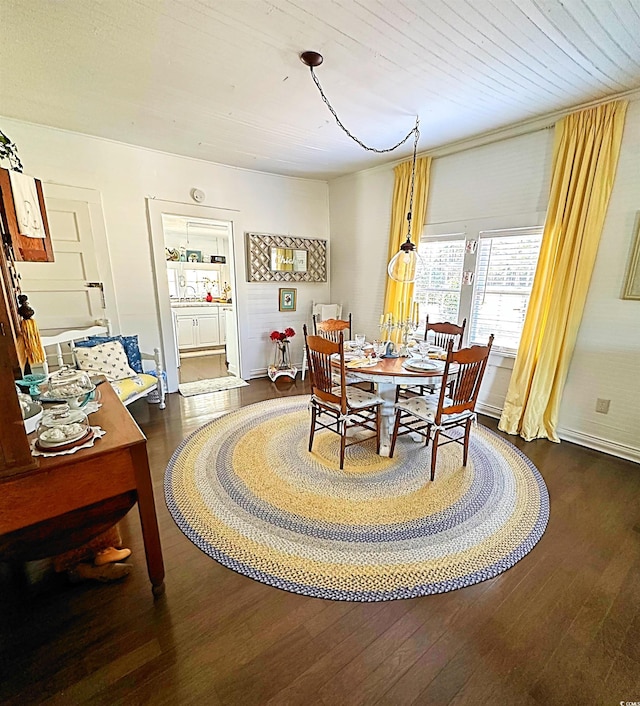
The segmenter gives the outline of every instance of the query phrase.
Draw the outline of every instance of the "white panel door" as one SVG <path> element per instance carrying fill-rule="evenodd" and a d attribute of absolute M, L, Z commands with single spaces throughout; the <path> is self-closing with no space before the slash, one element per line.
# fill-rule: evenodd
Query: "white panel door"
<path fill-rule="evenodd" d="M 98 319 L 111 318 L 105 308 L 105 303 L 94 241 L 93 214 L 95 219 L 96 207 L 101 211 L 99 202 L 84 200 L 48 197 L 45 187 L 45 201 L 52 240 L 55 261 L 51 263 L 16 263 L 21 276 L 21 288 L 28 296 L 40 328 L 44 330 L 57 329 L 81 328 L 94 324 Z M 55 193 L 64 194 L 65 188 L 73 195 L 86 190 L 67 187 L 54 186 Z M 90 282 L 99 286 L 89 287 Z"/>

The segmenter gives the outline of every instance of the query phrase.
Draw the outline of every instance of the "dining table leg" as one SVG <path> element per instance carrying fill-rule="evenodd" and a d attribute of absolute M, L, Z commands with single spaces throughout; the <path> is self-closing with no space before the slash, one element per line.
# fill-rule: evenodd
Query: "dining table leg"
<path fill-rule="evenodd" d="M 389 456 L 390 451 L 392 433 L 395 414 L 396 388 L 396 384 L 392 382 L 385 382 L 379 381 L 377 385 L 378 396 L 382 398 L 381 415 L 380 456 Z"/>

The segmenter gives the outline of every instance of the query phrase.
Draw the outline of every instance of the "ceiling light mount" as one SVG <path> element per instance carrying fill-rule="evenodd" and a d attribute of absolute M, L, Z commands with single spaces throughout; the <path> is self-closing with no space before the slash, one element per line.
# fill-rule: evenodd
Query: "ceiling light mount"
<path fill-rule="evenodd" d="M 320 66 L 323 62 L 323 56 L 317 52 L 313 51 L 305 51 L 300 54 L 300 60 L 306 65 L 311 68 Z"/>

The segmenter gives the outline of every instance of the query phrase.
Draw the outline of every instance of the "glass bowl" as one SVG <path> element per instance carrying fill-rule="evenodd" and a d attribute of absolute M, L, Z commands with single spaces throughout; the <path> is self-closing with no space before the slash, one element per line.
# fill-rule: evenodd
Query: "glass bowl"
<path fill-rule="evenodd" d="M 38 445 L 43 448 L 55 448 L 82 441 L 90 435 L 91 429 L 86 415 L 79 409 L 71 409 L 66 403 L 52 408 L 44 412 L 37 430 Z"/>
<path fill-rule="evenodd" d="M 33 399 L 40 395 L 40 385 L 47 380 L 47 375 L 43 373 L 36 374 L 32 374 L 24 375 L 22 379 L 15 381 L 20 386 L 29 388 L 29 393 Z"/>
<path fill-rule="evenodd" d="M 62 402 L 66 402 L 70 408 L 78 409 L 83 406 L 88 402 L 95 387 L 90 378 L 88 373 L 84 371 L 64 367 L 50 375 L 46 390 L 41 395 L 41 401 Z"/>

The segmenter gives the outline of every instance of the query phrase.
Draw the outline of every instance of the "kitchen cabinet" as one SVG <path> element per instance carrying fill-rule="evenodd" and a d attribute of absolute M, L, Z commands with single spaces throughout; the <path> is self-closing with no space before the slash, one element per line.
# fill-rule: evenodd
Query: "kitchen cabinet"
<path fill-rule="evenodd" d="M 224 344 L 226 339 L 225 323 L 223 313 L 218 306 L 196 306 L 183 308 L 174 308 L 175 330 L 178 350 L 185 350 L 218 346 Z"/>
<path fill-rule="evenodd" d="M 219 324 L 219 316 L 217 312 L 214 314 L 199 315 L 196 319 L 196 323 L 197 341 L 199 346 L 220 345 Z"/>
<path fill-rule="evenodd" d="M 196 329 L 194 317 L 186 315 L 178 315 L 175 317 L 176 325 L 176 331 L 178 346 L 179 349 L 191 348 L 196 346 Z"/>

